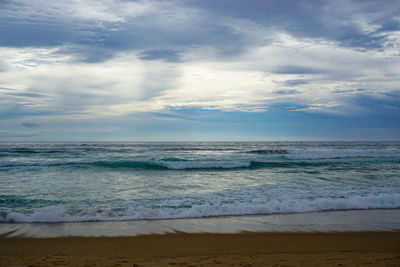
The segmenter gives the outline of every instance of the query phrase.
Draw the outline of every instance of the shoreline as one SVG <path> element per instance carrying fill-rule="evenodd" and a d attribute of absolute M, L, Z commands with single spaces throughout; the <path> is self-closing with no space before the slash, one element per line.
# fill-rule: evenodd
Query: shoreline
<path fill-rule="evenodd" d="M 358 210 L 246 216 L 140 221 L 50 223 L 34 223 L 0 224 L 0 267 L 5 266 L 150 266 L 368 266 L 400 266 L 400 208 L 391 210 Z"/>
<path fill-rule="evenodd" d="M 81 222 L 49 223 L 0 223 L 0 236 L 9 237 L 54 238 L 59 237 L 107 237 L 130 236 L 173 233 L 177 232 L 192 233 L 229 233 L 252 232 L 320 232 L 395 231 L 400 231 L 400 209 L 380 209 L 376 210 L 352 210 L 296 213 L 282 214 L 229 216 L 198 218 L 153 220 L 119 221 Z"/>
<path fill-rule="evenodd" d="M 326 233 L 316 232 L 272 232 L 212 233 L 174 233 L 131 236 L 132 237 L 78 237 L 34 238 L 20 237 L 8 238 L 0 237 L 0 266 L 132 266 L 263 266 L 267 265 L 306 266 L 336 266 L 340 265 L 357 266 L 371 265 L 376 266 L 398 266 L 400 262 L 400 231 L 386 232 L 365 231 L 361 232 L 330 232 Z"/>

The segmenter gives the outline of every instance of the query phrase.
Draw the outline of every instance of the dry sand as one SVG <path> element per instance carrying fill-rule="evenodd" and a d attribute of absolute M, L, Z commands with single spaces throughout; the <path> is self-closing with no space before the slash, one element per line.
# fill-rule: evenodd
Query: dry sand
<path fill-rule="evenodd" d="M 0 266 L 400 266 L 400 232 L 350 232 L 328 233 L 275 233 L 209 234 L 191 234 L 181 233 L 161 235 L 148 235 L 132 237 L 92 237 L 48 238 L 0 238 Z"/>

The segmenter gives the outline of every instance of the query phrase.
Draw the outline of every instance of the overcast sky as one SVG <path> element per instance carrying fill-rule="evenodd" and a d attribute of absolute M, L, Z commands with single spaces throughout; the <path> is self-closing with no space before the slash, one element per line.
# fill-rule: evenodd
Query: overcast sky
<path fill-rule="evenodd" d="M 190 1 L 69 0 L 61 1 L 35 0 L 0 0 L 0 141 L 64 140 L 69 141 L 93 140 L 138 141 L 235 140 L 400 140 L 400 1 L 309 1 L 207 0 Z"/>

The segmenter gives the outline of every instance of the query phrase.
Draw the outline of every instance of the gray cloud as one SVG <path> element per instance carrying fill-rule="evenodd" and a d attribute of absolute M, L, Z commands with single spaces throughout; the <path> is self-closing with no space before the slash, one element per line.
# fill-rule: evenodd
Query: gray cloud
<path fill-rule="evenodd" d="M 31 46 L 42 47 L 62 45 L 68 42 L 80 39 L 80 32 L 76 30 L 73 24 L 66 23 L 61 18 L 59 19 L 55 18 L 51 21 L 46 20 L 39 17 L 31 19 L 16 18 L 5 16 L 3 15 L 0 19 L 1 26 L 0 29 L 0 34 L 2 37 L 0 40 L 0 46 L 23 47 Z"/>
<path fill-rule="evenodd" d="M 336 93 L 340 94 L 343 93 L 362 93 L 367 91 L 366 89 L 358 88 L 354 89 L 337 89 L 333 92 Z"/>
<path fill-rule="evenodd" d="M 275 94 L 286 95 L 290 95 L 300 93 L 300 91 L 293 89 L 289 90 L 279 90 L 274 92 Z"/>
<path fill-rule="evenodd" d="M 177 51 L 164 49 L 158 49 L 153 50 L 150 50 L 144 51 L 139 54 L 139 58 L 143 60 L 163 60 L 171 62 L 179 62 L 181 61 L 181 57 L 179 55 Z"/>
<path fill-rule="evenodd" d="M 7 95 L 14 96 L 26 97 L 33 98 L 41 98 L 45 96 L 42 94 L 37 93 L 23 92 L 12 92 L 10 93 L 6 93 Z"/>
<path fill-rule="evenodd" d="M 295 65 L 287 65 L 279 67 L 271 72 L 281 74 L 315 74 L 324 73 L 324 71 L 318 68 L 314 67 L 303 66 Z"/>
<path fill-rule="evenodd" d="M 144 60 L 162 56 L 167 60 L 175 61 L 179 60 L 178 54 L 172 54 L 171 46 L 186 46 L 208 44 L 220 48 L 221 53 L 235 54 L 243 49 L 244 40 L 238 39 L 238 35 L 233 33 L 232 29 L 217 19 L 218 17 L 208 18 L 207 12 L 197 12 L 195 7 L 185 7 L 185 11 L 178 5 L 161 1 L 147 2 L 138 1 L 134 2 L 115 1 L 101 8 L 104 3 L 99 5 L 98 13 L 73 15 L 67 12 L 75 3 L 61 2 L 49 3 L 15 1 L 3 3 L 4 8 L 0 12 L 0 24 L 4 26 L 0 28 L 0 46 L 17 47 L 44 47 L 68 45 L 63 52 L 79 55 L 81 61 L 88 62 L 97 62 L 111 58 L 118 51 L 136 50 L 141 51 L 146 50 L 143 55 Z M 124 5 L 135 3 L 145 6 L 150 9 L 139 16 L 132 16 L 125 10 L 121 9 Z M 171 51 L 169 55 L 165 53 Z"/>
<path fill-rule="evenodd" d="M 275 41 L 262 34 L 256 38 L 247 36 L 245 32 L 239 32 L 232 26 L 232 21 L 241 21 L 276 30 L 287 32 L 296 37 L 321 38 L 338 42 L 340 46 L 356 47 L 363 49 L 382 49 L 391 45 L 388 39 L 392 32 L 399 30 L 397 1 L 311 1 L 275 1 L 255 0 L 250 2 L 221 0 L 217 1 L 178 1 L 171 3 L 160 1 L 116 1 L 106 3 L 100 2 L 88 12 L 80 12 L 76 2 L 16 1 L 3 1 L 0 11 L 0 46 L 17 47 L 43 47 L 69 45 L 61 52 L 76 54 L 81 62 L 95 63 L 111 58 L 118 52 L 130 50 L 142 51 L 142 60 L 162 59 L 175 62 L 180 60 L 178 53 L 194 46 L 208 45 L 216 48 L 220 56 L 225 57 L 236 56 L 256 46 L 265 45 Z M 285 70 L 292 73 L 306 70 Z M 80 5 L 89 5 L 92 3 L 83 1 Z"/>
<path fill-rule="evenodd" d="M 32 128 L 39 127 L 40 125 L 36 123 L 32 122 L 22 122 L 21 125 L 27 128 Z"/>
<path fill-rule="evenodd" d="M 379 115 L 377 114 L 384 115 L 388 122 L 397 123 L 398 125 L 398 119 L 400 115 L 400 95 L 398 91 L 391 92 L 380 94 L 361 94 L 350 96 L 346 99 L 352 105 L 356 105 L 361 108 L 368 114 Z"/>
<path fill-rule="evenodd" d="M 338 42 L 344 46 L 367 48 L 383 48 L 385 37 L 379 34 L 399 30 L 400 26 L 398 22 L 399 9 L 398 8 L 399 4 L 397 0 L 379 1 L 361 1 L 355 0 L 325 1 L 321 0 L 311 1 L 302 0 L 298 1 L 289 1 L 257 0 L 249 2 L 243 1 L 236 1 L 233 4 L 230 0 L 210 1 L 200 1 L 192 0 L 189 5 L 197 6 L 203 8 L 217 16 L 229 16 L 254 21 L 265 26 L 277 27 L 298 37 L 307 37 L 314 38 L 319 37 Z"/>
<path fill-rule="evenodd" d="M 293 86 L 295 86 L 305 84 L 311 81 L 303 79 L 291 79 L 293 80 L 288 80 L 284 81 L 284 85 L 292 87 Z"/>

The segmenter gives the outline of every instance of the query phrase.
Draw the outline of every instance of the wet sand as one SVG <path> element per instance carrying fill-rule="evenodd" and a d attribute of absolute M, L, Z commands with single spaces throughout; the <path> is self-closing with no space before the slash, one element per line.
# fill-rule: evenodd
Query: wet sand
<path fill-rule="evenodd" d="M 400 231 L 386 232 L 335 232 L 325 233 L 277 232 L 225 234 L 187 233 L 179 233 L 160 235 L 144 235 L 129 237 L 76 237 L 48 238 L 0 237 L 0 266 L 171 266 L 367 266 L 400 266 Z"/>

